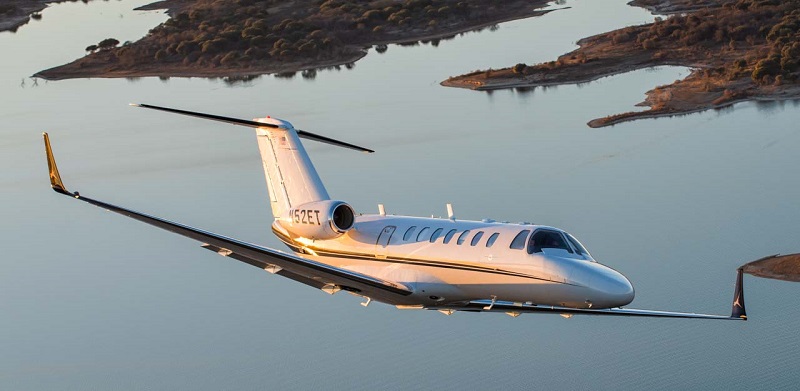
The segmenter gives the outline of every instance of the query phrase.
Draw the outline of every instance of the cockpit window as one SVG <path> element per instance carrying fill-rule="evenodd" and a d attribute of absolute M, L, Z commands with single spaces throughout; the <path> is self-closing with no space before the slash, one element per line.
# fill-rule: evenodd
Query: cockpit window
<path fill-rule="evenodd" d="M 529 254 L 542 252 L 542 249 L 547 248 L 553 248 L 565 250 L 570 253 L 574 253 L 564 239 L 564 238 L 558 231 L 544 230 L 537 230 L 531 237 L 529 241 L 527 250 Z"/>
<path fill-rule="evenodd" d="M 567 238 L 569 241 L 578 252 L 582 255 L 590 256 L 587 250 L 578 242 L 578 240 L 571 235 L 570 234 L 566 234 Z"/>
<path fill-rule="evenodd" d="M 511 249 L 521 249 L 525 248 L 525 242 L 529 233 L 530 233 L 530 230 L 524 230 L 520 232 L 519 232 L 515 238 L 513 240 L 510 246 Z"/>

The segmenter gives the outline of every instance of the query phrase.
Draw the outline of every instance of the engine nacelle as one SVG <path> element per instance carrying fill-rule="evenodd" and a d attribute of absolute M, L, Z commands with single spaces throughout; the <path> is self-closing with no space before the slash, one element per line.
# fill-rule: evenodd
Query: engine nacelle
<path fill-rule="evenodd" d="M 325 200 L 307 203 L 296 207 L 289 210 L 289 215 L 290 221 L 288 225 L 284 219 L 282 226 L 288 231 L 295 235 L 310 239 L 319 240 L 332 239 L 342 235 L 353 227 L 355 220 L 355 212 L 348 204 L 342 201 Z"/>

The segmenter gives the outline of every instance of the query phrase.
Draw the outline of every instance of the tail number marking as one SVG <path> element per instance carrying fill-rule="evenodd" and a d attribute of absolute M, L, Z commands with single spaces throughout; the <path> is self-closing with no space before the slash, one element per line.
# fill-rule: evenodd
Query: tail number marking
<path fill-rule="evenodd" d="M 321 225 L 321 222 L 319 218 L 320 211 L 318 210 L 295 209 L 291 211 L 291 215 L 293 218 L 294 223 L 300 224 L 317 225 Z"/>

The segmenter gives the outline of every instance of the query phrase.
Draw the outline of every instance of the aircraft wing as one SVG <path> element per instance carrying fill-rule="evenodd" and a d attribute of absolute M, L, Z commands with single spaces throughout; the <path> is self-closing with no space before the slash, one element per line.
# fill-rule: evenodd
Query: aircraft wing
<path fill-rule="evenodd" d="M 744 301 L 743 288 L 743 270 L 738 268 L 731 316 L 650 310 L 619 308 L 597 309 L 583 309 L 510 302 L 506 301 L 478 300 L 472 301 L 455 306 L 439 307 L 427 307 L 427 309 L 437 310 L 446 314 L 450 314 L 457 311 L 476 312 L 502 312 L 515 317 L 524 313 L 542 313 L 559 314 L 568 318 L 574 315 L 588 315 L 634 317 L 681 318 L 731 320 L 747 320 Z"/>
<path fill-rule="evenodd" d="M 46 132 L 44 136 L 52 189 L 57 192 L 105 209 L 201 242 L 203 247 L 223 255 L 306 284 L 333 294 L 340 289 L 373 298 L 386 298 L 408 296 L 413 292 L 399 283 L 385 280 L 307 259 L 291 254 L 231 238 L 145 214 L 97 200 L 67 190 L 59 174 Z"/>

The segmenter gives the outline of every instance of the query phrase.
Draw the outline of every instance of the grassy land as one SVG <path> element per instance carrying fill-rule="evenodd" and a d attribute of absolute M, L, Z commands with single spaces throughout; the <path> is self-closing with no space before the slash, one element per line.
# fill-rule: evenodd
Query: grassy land
<path fill-rule="evenodd" d="M 637 0 L 641 3 L 659 4 L 655 9 L 671 12 L 681 12 L 645 25 L 628 27 L 581 40 L 579 49 L 561 56 L 556 61 L 530 66 L 523 64 L 500 70 L 481 71 L 448 79 L 443 85 L 484 90 L 580 83 L 623 72 L 661 65 L 677 65 L 693 67 L 693 72 L 685 79 L 648 91 L 646 101 L 639 105 L 649 106 L 650 110 L 619 114 L 593 120 L 588 125 L 598 127 L 641 118 L 689 113 L 728 105 L 743 100 L 771 100 L 800 98 L 800 0 L 693 0 L 667 1 Z"/>
<path fill-rule="evenodd" d="M 140 41 L 120 47 L 105 45 L 93 45 L 87 48 L 91 54 L 72 63 L 41 72 L 36 75 L 49 79 L 88 77 L 177 76 L 236 76 L 293 71 L 353 62 L 365 55 L 367 48 L 373 45 L 438 38 L 504 21 L 543 14 L 538 9 L 548 4 L 542 0 L 516 0 L 500 2 L 488 2 L 481 0 L 384 0 L 362 1 L 328 0 L 166 0 L 149 7 L 168 8 L 172 19 L 153 29 Z"/>

